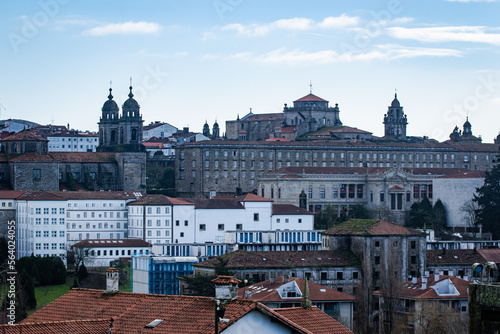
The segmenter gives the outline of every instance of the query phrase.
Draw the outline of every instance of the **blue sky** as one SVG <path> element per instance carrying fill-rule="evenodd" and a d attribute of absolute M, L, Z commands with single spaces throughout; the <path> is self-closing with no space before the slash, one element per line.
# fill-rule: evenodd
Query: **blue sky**
<path fill-rule="evenodd" d="M 121 107 L 128 93 L 129 77 L 133 78 L 134 91 L 146 124 L 158 120 L 200 132 L 206 119 L 211 126 L 217 120 L 224 130 L 226 120 L 247 114 L 251 108 L 254 113 L 280 112 L 284 106 L 309 93 L 311 81 L 314 94 L 339 105 L 341 121 L 345 124 L 383 135 L 383 117 L 397 89 L 398 97 L 408 116 L 408 134 L 445 140 L 456 125 L 461 127 L 468 114 L 474 135 L 482 135 L 484 142 L 491 142 L 500 130 L 500 28 L 499 24 L 500 2 L 474 0 L 434 1 L 304 1 L 294 0 L 252 1 L 248 0 L 170 1 L 111 1 L 41 0 L 37 1 L 1 1 L 0 6 L 2 17 L 0 24 L 0 118 L 21 118 L 44 124 L 70 124 L 71 128 L 95 131 L 111 80 L 115 99 Z"/>

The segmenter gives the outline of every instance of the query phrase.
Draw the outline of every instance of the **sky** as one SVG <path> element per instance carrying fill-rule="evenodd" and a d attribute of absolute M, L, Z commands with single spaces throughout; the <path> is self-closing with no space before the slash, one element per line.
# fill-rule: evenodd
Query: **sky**
<path fill-rule="evenodd" d="M 69 125 L 73 129 L 97 131 L 102 105 L 107 99 L 110 82 L 115 100 L 121 108 L 129 92 L 130 79 L 146 125 L 153 121 L 166 122 L 180 128 L 188 126 L 191 131 L 200 132 L 205 121 L 211 126 L 216 120 L 225 131 L 225 121 L 244 116 L 251 110 L 255 113 L 276 113 L 310 92 L 329 101 L 332 106 L 338 102 L 342 124 L 369 131 L 378 137 L 383 135 L 383 117 L 396 92 L 408 118 L 408 135 L 447 140 L 455 125 L 461 128 L 468 115 L 474 135 L 481 135 L 484 142 L 492 142 L 500 131 L 500 0 L 395 0 L 379 1 L 289 0 L 185 0 L 181 1 L 159 0 L 130 1 L 126 0 L 40 0 L 36 1 L 0 1 L 0 119 L 24 119 L 43 124 Z"/>

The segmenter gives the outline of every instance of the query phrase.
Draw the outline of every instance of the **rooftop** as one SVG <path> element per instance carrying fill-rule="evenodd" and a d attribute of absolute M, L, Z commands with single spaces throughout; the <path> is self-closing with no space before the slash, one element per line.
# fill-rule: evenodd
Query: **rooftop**
<path fill-rule="evenodd" d="M 311 309 L 305 310 L 300 307 L 288 308 L 274 309 L 273 311 L 286 318 L 292 320 L 294 324 L 308 329 L 309 333 L 322 334 L 333 334 L 337 333 L 342 334 L 350 334 L 354 333 L 342 325 L 337 321 L 320 310 L 314 305 Z"/>
<path fill-rule="evenodd" d="M 141 239 L 87 239 L 79 242 L 73 245 L 72 247 L 83 248 L 96 248 L 107 247 L 111 248 L 124 247 L 151 247 L 151 244 Z"/>
<path fill-rule="evenodd" d="M 312 267 L 335 267 L 358 266 L 359 262 L 352 252 L 348 251 L 335 251 L 325 250 L 303 251 L 281 251 L 277 252 L 269 251 L 252 251 L 238 250 L 221 256 L 224 260 L 228 260 L 227 267 L 235 269 L 266 268 L 284 268 L 303 267 L 307 266 Z M 215 268 L 219 263 L 218 257 L 207 260 L 193 265 L 195 266 L 209 268 Z"/>
<path fill-rule="evenodd" d="M 361 219 L 351 219 L 335 226 L 322 233 L 325 235 L 420 235 L 424 235 L 422 232 L 402 226 L 390 223 L 383 220 Z"/>
<path fill-rule="evenodd" d="M 272 214 L 275 215 L 313 215 L 315 214 L 305 209 L 289 204 L 273 204 Z"/>
<path fill-rule="evenodd" d="M 477 262 L 484 263 L 485 261 L 479 250 L 469 249 L 461 249 L 451 250 L 445 249 L 447 250 L 427 250 L 427 265 L 431 266 L 436 265 L 442 265 L 446 264 L 457 265 L 465 264 L 467 265 L 471 265 Z"/>

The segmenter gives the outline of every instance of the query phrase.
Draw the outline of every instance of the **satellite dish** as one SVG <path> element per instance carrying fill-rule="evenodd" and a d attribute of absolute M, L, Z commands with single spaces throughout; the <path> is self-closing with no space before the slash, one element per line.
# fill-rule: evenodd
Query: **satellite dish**
<path fill-rule="evenodd" d="M 476 273 L 481 273 L 483 271 L 484 267 L 482 264 L 478 263 L 474 263 L 472 266 L 473 271 Z"/>

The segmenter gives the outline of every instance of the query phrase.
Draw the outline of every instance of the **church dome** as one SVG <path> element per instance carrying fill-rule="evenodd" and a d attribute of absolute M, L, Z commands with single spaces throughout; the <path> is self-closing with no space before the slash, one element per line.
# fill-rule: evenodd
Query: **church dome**
<path fill-rule="evenodd" d="M 397 98 L 397 94 L 396 92 L 395 97 L 391 104 L 391 107 L 400 107 L 400 103 Z"/>
<path fill-rule="evenodd" d="M 139 114 L 139 109 L 140 107 L 138 103 L 134 98 L 133 100 L 132 85 L 128 88 L 130 89 L 130 93 L 128 94 L 129 98 L 124 103 L 122 107 L 123 115 L 126 117 L 137 117 Z"/>
<path fill-rule="evenodd" d="M 468 120 L 468 117 L 467 116 L 466 121 L 463 125 L 464 128 L 471 128 L 471 124 Z"/>
<path fill-rule="evenodd" d="M 119 109 L 117 104 L 116 103 L 113 99 L 112 93 L 112 89 L 110 88 L 109 90 L 110 92 L 108 96 L 108 99 L 104 104 L 102 108 L 102 110 L 103 112 L 112 113 L 118 112 Z"/>

